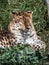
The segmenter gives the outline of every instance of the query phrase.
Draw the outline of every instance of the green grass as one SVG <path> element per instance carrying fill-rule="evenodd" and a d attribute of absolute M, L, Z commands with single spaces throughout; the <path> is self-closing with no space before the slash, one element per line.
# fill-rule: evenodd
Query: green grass
<path fill-rule="evenodd" d="M 10 48 L 3 48 L 5 49 L 0 48 L 0 65 L 35 65 L 42 64 L 42 62 L 45 57 L 45 52 L 42 51 L 44 50 L 38 51 L 36 51 L 32 49 L 29 45 L 25 45 L 19 44 L 18 45 Z"/>

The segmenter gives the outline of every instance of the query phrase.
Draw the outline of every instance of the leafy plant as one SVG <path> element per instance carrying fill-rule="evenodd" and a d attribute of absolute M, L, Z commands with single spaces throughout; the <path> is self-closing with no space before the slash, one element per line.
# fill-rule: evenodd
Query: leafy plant
<path fill-rule="evenodd" d="M 41 52 L 33 50 L 29 45 L 25 45 L 19 44 L 18 45 L 10 48 L 3 48 L 5 49 L 1 48 L 0 49 L 0 65 L 6 65 L 4 64 L 9 65 L 36 65 L 40 64 L 40 60 L 44 58 L 45 54 L 44 53 L 40 51 Z M 39 54 L 40 54 L 40 55 L 39 56 Z M 42 61 L 41 60 L 41 62 L 42 62 Z"/>

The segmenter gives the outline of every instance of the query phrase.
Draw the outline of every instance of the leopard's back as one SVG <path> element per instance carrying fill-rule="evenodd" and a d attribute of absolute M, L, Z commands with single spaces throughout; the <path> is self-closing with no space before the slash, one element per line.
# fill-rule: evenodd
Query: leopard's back
<path fill-rule="evenodd" d="M 0 29 L 0 48 L 10 47 L 11 46 L 15 45 L 15 39 L 9 31 L 7 30 L 1 31 Z"/>

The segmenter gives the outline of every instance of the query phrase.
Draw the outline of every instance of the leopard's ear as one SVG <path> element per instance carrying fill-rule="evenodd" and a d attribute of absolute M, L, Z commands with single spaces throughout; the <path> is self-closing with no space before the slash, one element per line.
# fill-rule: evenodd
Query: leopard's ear
<path fill-rule="evenodd" d="M 11 12 L 11 16 L 14 18 L 16 14 L 16 12 Z"/>
<path fill-rule="evenodd" d="M 18 12 L 12 12 L 11 14 L 13 18 L 17 17 L 19 15 Z"/>
<path fill-rule="evenodd" d="M 29 19 L 32 19 L 32 16 L 33 12 L 31 11 L 26 11 L 28 12 L 23 12 L 23 14 L 25 17 L 29 17 Z"/>
<path fill-rule="evenodd" d="M 12 14 L 16 14 L 16 12 L 12 12 Z"/>
<path fill-rule="evenodd" d="M 25 12 L 27 11 L 21 13 L 24 13 L 22 14 L 29 17 L 32 16 L 33 12 L 31 11 L 29 11 Z"/>
<path fill-rule="evenodd" d="M 12 16 L 14 17 L 17 16 L 21 16 L 21 13 L 19 12 L 12 12 Z"/>
<path fill-rule="evenodd" d="M 28 11 L 29 14 L 33 14 L 33 11 Z"/>
<path fill-rule="evenodd" d="M 32 20 L 32 17 L 33 11 L 29 11 L 27 12 L 28 18 L 29 16 Z"/>

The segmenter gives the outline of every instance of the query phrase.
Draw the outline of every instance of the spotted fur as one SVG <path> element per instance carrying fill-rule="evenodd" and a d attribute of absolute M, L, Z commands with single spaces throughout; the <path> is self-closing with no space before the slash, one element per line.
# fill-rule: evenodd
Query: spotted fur
<path fill-rule="evenodd" d="M 37 49 L 41 50 L 39 49 L 45 49 L 46 46 L 45 46 L 44 42 L 37 38 L 39 37 L 37 35 L 35 29 L 32 22 L 32 12 L 21 12 L 15 13 L 17 12 L 12 12 L 12 16 L 13 18 L 11 22 L 9 23 L 8 30 L 10 31 L 10 35 L 9 32 L 7 35 L 3 36 L 2 35 L 3 39 L 0 39 L 1 40 L 0 44 L 1 42 L 0 47 L 2 43 L 2 46 L 9 46 L 14 45 L 20 43 L 24 44 L 28 44 L 32 46 L 32 48 Z M 8 37 L 9 37 L 9 38 L 8 39 Z M 5 42 L 4 43 L 4 41 L 5 41 Z"/>
<path fill-rule="evenodd" d="M 9 34 L 11 33 L 7 30 L 3 30 L 5 31 L 0 31 L 0 48 L 10 47 L 11 46 L 15 45 L 15 38 L 11 35 L 13 34 Z"/>

